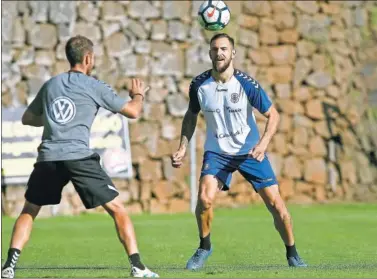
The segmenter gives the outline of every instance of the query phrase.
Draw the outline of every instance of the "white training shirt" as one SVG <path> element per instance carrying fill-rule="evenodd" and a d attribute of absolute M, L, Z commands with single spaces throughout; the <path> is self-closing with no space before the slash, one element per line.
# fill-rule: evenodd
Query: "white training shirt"
<path fill-rule="evenodd" d="M 229 81 L 225 83 L 217 83 L 211 75 L 211 69 L 192 79 L 189 92 L 190 99 L 189 108 L 192 112 L 197 113 L 201 110 L 203 112 L 207 127 L 206 132 L 205 151 L 210 151 L 222 154 L 241 155 L 247 154 L 259 141 L 259 134 L 255 118 L 253 111 L 253 107 L 262 113 L 266 113 L 272 104 L 267 94 L 255 80 L 246 74 L 236 69 L 233 75 Z"/>

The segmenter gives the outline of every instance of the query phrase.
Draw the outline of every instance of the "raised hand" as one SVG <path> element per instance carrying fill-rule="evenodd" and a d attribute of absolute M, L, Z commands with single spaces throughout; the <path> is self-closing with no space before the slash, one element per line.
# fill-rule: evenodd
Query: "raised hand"
<path fill-rule="evenodd" d="M 145 94 L 150 88 L 150 87 L 145 85 L 145 83 L 141 80 L 137 78 L 133 78 L 131 82 L 131 84 L 130 97 L 133 98 L 138 95 L 142 96 L 143 100 L 145 98 Z"/>

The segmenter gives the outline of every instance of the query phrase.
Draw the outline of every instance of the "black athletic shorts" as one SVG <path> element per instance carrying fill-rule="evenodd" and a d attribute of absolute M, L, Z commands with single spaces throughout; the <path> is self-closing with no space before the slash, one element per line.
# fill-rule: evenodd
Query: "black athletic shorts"
<path fill-rule="evenodd" d="M 55 204 L 59 204 L 61 200 L 61 196 L 63 188 L 69 181 L 71 181 L 80 197 L 85 207 L 88 209 L 97 207 L 113 200 L 119 193 L 109 177 L 100 165 L 100 157 L 96 152 L 92 155 L 85 158 L 75 160 L 38 162 L 34 165 L 34 169 L 29 179 L 25 196 L 26 200 L 39 206 Z"/>

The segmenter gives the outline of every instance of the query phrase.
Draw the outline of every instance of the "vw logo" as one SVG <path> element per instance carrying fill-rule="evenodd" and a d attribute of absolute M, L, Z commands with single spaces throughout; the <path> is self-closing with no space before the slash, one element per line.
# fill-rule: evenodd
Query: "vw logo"
<path fill-rule="evenodd" d="M 65 124 L 71 121 L 74 117 L 76 113 L 76 108 L 74 103 L 70 98 L 66 97 L 57 97 L 52 103 L 50 107 L 50 114 L 53 121 L 59 124 Z"/>

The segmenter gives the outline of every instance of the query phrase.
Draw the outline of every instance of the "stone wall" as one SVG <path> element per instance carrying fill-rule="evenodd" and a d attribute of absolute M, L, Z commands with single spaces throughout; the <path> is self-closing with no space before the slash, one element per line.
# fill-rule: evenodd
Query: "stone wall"
<path fill-rule="evenodd" d="M 236 38 L 237 50 L 236 66 L 254 76 L 271 96 L 281 114 L 280 126 L 269 147 L 269 157 L 278 176 L 283 197 L 290 202 L 364 201 L 377 200 L 377 139 L 376 108 L 367 104 L 377 88 L 377 1 L 227 1 L 232 13 L 232 21 L 224 31 Z M 96 54 L 96 76 L 110 84 L 123 96 L 127 95 L 127 83 L 132 76 L 143 77 L 153 88 L 147 96 L 142 118 L 130 122 L 133 164 L 135 177 L 129 181 L 115 181 L 121 192 L 121 198 L 132 213 L 189 211 L 189 163 L 187 159 L 184 167 L 178 170 L 171 168 L 169 156 L 178 146 L 181 122 L 188 105 L 188 87 L 191 79 L 211 66 L 208 56 L 208 40 L 214 33 L 201 30 L 196 20 L 196 13 L 202 1 L 2 1 L 2 106 L 16 106 L 25 104 L 32 98 L 47 79 L 68 69 L 63 46 L 69 37 L 76 34 L 85 35 L 94 41 Z M 230 192 L 220 194 L 216 202 L 218 206 L 238 206 L 261 201 L 258 196 L 239 174 L 235 174 Z M 81 213 L 84 209 L 72 186 L 65 188 L 61 206 L 45 208 L 41 215 Z M 21 186 L 7 187 L 3 205 L 6 214 L 15 215 L 20 211 L 25 187 Z M 197 175 L 200 171 L 206 125 L 200 117 L 197 130 Z M 259 127 L 262 133 L 266 119 L 257 113 Z"/>

